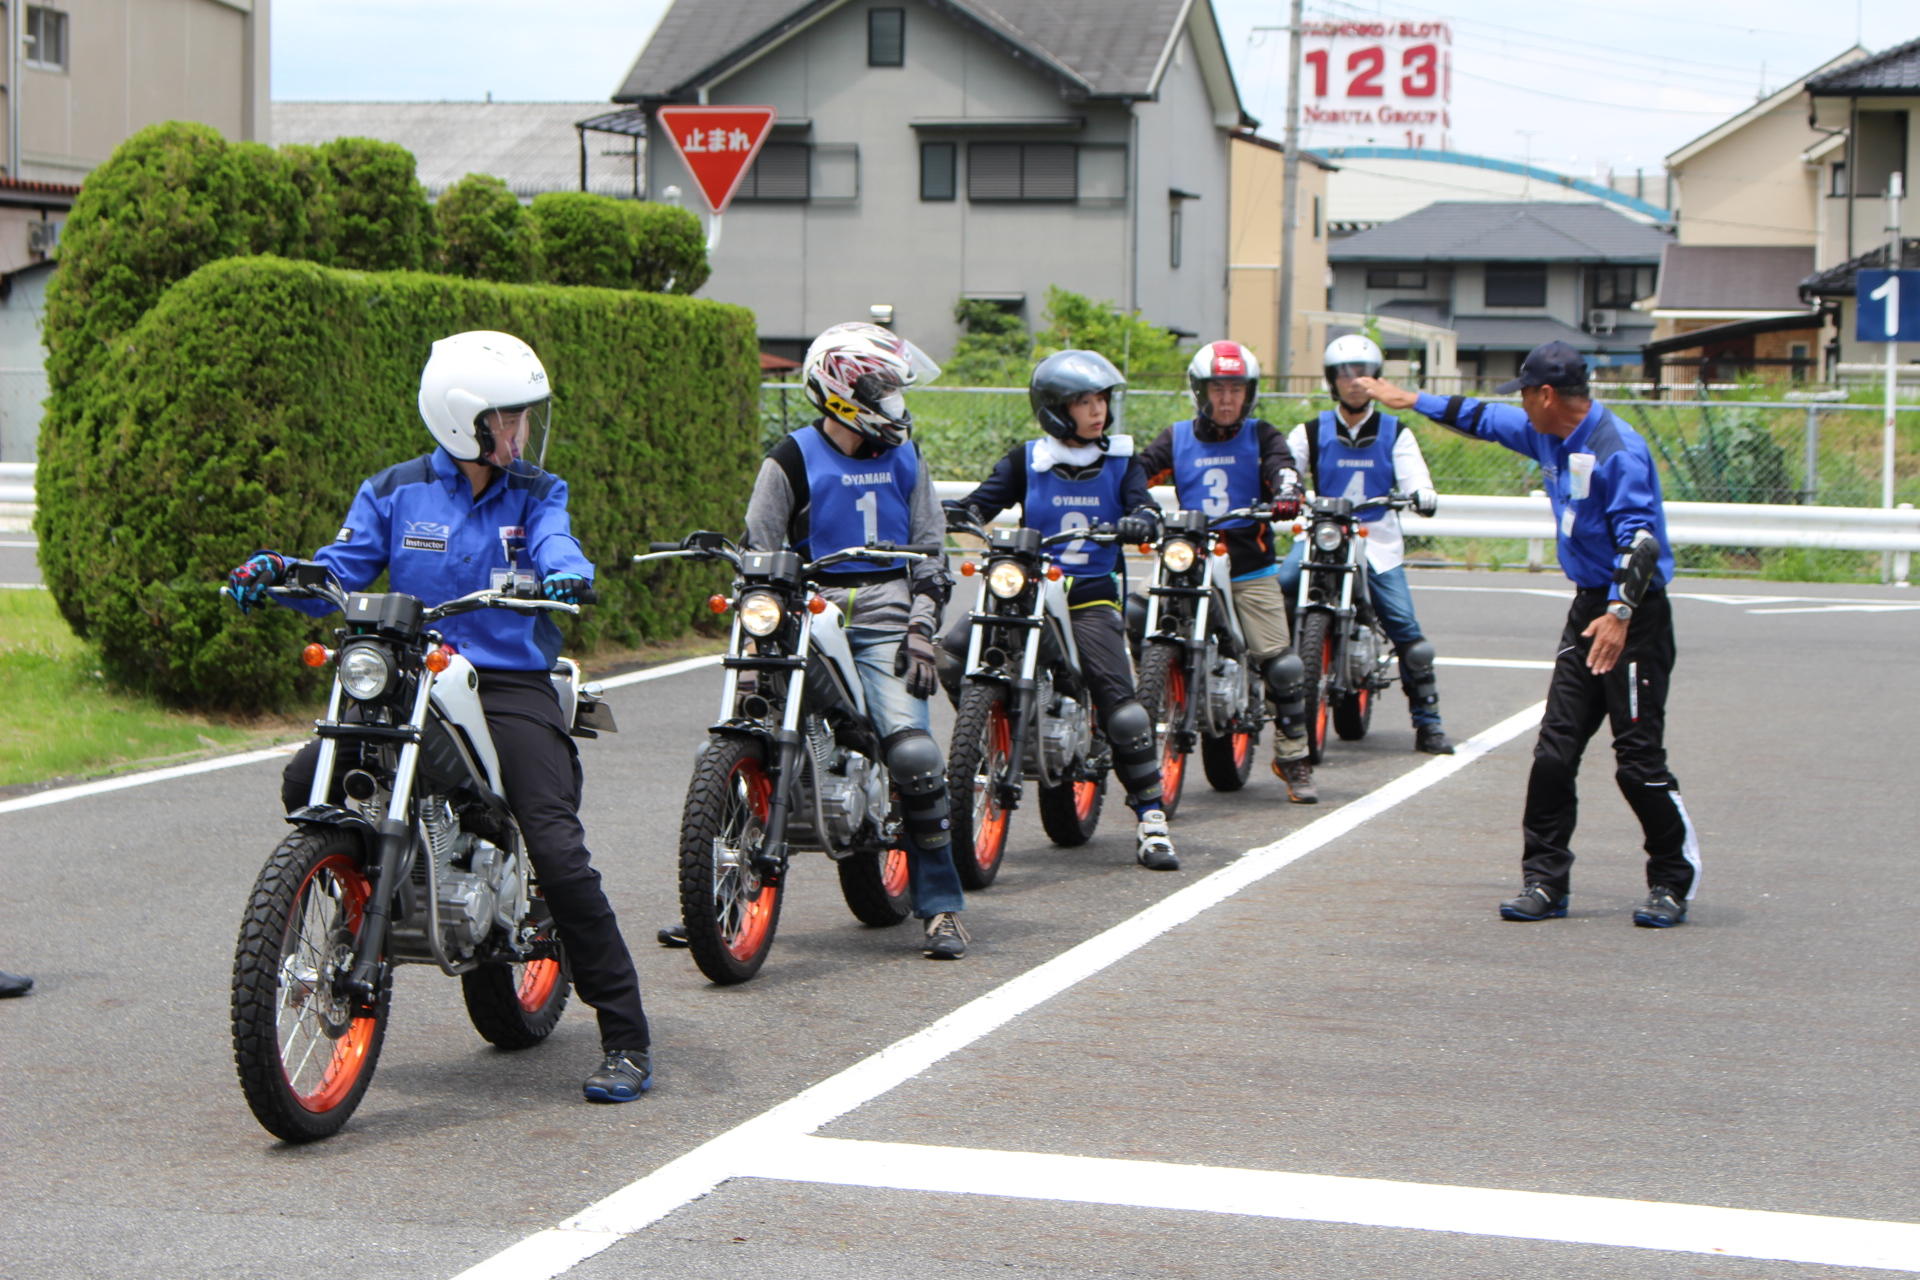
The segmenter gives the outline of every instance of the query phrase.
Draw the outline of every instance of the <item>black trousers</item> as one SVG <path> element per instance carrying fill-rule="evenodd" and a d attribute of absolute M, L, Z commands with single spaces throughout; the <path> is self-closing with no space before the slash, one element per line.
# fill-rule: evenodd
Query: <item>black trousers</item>
<path fill-rule="evenodd" d="M 489 730 L 499 759 L 505 794 L 522 833 L 540 891 L 561 934 L 575 991 L 597 1011 L 603 1049 L 648 1049 L 651 1042 L 636 969 L 587 848 L 578 813 L 582 790 L 582 768 L 549 679 L 545 672 L 482 671 L 479 688 Z M 317 739 L 291 758 L 283 776 L 283 801 L 289 811 L 308 803 L 319 746 Z"/>
<path fill-rule="evenodd" d="M 1670 603 L 1664 590 L 1650 590 L 1629 624 L 1625 650 L 1609 673 L 1594 675 L 1586 665 L 1590 641 L 1580 635 L 1607 607 L 1605 589 L 1581 589 L 1576 595 L 1563 630 L 1529 780 L 1523 824 L 1523 879 L 1566 892 L 1574 858 L 1570 845 L 1577 818 L 1576 779 L 1585 747 L 1604 721 L 1612 726 L 1616 782 L 1643 827 L 1647 882 L 1691 896 L 1698 870 L 1698 845 L 1664 749 L 1665 705 L 1676 652 Z"/>

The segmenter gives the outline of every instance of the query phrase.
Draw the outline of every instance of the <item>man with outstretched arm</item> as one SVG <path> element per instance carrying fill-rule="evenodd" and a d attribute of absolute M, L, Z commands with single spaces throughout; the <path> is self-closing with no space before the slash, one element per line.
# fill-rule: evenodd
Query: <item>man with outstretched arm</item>
<path fill-rule="evenodd" d="M 1536 347 L 1523 361 L 1517 378 L 1496 388 L 1498 394 L 1520 393 L 1520 406 L 1412 392 L 1375 377 L 1359 380 L 1367 394 L 1389 409 L 1411 409 L 1461 434 L 1500 444 L 1539 462 L 1555 520 L 1559 562 L 1577 589 L 1559 645 L 1528 786 L 1523 823 L 1523 890 L 1499 906 L 1504 920 L 1538 921 L 1567 915 L 1576 809 L 1576 776 L 1585 747 L 1604 719 L 1612 724 L 1617 783 L 1644 829 L 1649 894 L 1633 915 L 1635 925 L 1660 929 L 1683 923 L 1699 881 L 1699 845 L 1663 747 L 1665 704 L 1676 649 L 1667 590 L 1674 568 L 1659 480 L 1648 446 L 1632 427 L 1590 397 L 1586 360 L 1571 345 L 1555 341 Z"/>

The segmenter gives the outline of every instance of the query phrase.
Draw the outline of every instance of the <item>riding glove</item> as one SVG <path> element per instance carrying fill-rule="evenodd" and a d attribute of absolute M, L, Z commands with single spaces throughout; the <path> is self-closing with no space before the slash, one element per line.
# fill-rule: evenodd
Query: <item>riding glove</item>
<path fill-rule="evenodd" d="M 589 603 L 593 596 L 592 583 L 581 575 L 573 573 L 558 573 L 546 577 L 542 583 L 542 594 L 549 600 L 572 604 Z"/>
<path fill-rule="evenodd" d="M 1272 502 L 1273 515 L 1276 520 L 1286 521 L 1295 519 L 1299 516 L 1302 504 L 1302 493 L 1297 484 L 1287 484 L 1278 491 Z"/>
<path fill-rule="evenodd" d="M 286 558 L 275 551 L 262 550 L 228 573 L 227 584 L 229 593 L 243 613 L 266 601 L 269 588 L 279 585 L 285 580 Z"/>
<path fill-rule="evenodd" d="M 1411 504 L 1414 511 L 1422 517 L 1431 517 L 1437 512 L 1438 497 L 1437 492 L 1430 488 L 1421 488 L 1415 490 L 1411 496 Z"/>
<path fill-rule="evenodd" d="M 894 666 L 895 675 L 904 677 L 906 689 L 910 696 L 923 701 L 930 698 L 938 686 L 934 643 L 929 633 L 921 626 L 914 626 L 908 630 L 899 648 Z"/>
<path fill-rule="evenodd" d="M 1158 535 L 1158 522 L 1151 516 L 1136 513 L 1121 517 L 1117 523 L 1116 530 L 1120 542 L 1124 544 L 1133 544 L 1153 541 Z"/>

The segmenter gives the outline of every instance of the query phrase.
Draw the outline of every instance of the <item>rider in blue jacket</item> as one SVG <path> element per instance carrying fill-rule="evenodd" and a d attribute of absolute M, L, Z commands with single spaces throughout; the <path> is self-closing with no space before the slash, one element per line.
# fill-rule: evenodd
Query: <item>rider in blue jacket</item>
<path fill-rule="evenodd" d="M 530 437 L 544 445 L 551 390 L 544 367 L 527 343 L 504 333 L 474 330 L 437 341 L 421 375 L 418 409 L 438 448 L 363 481 L 336 539 L 314 554 L 348 592 L 363 591 L 385 570 L 393 588 L 432 605 L 517 579 L 536 581 L 548 598 L 576 602 L 587 596 L 595 571 L 571 533 L 566 484 L 526 457 Z M 473 663 L 507 798 L 525 840 L 540 892 L 561 934 L 574 988 L 598 1013 L 604 1061 L 582 1087 L 591 1101 L 629 1102 L 651 1087 L 650 1033 L 635 967 L 588 851 L 578 814 L 583 775 L 549 675 L 561 642 L 553 621 L 500 610 L 478 610 L 437 624 L 446 641 Z M 229 574 L 229 589 L 243 609 L 267 599 L 267 589 L 284 580 L 285 556 L 262 550 Z M 320 745 L 316 740 L 294 756 L 283 777 L 283 800 L 290 811 L 307 802 Z M 304 600 L 294 606 L 317 616 L 332 606 Z"/>

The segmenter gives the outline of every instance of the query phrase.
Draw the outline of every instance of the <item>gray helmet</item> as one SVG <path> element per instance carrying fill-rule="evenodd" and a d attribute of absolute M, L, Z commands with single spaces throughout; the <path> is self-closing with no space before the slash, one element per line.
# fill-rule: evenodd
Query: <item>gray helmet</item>
<path fill-rule="evenodd" d="M 1124 392 L 1125 378 L 1107 358 L 1091 350 L 1063 350 L 1043 359 L 1031 374 L 1029 389 L 1030 402 L 1037 420 L 1049 435 L 1064 440 L 1073 439 L 1077 432 L 1066 407 L 1073 400 L 1086 392 L 1101 392 L 1109 397 L 1108 432 L 1119 419 L 1119 393 Z M 1107 437 L 1104 433 L 1099 442 L 1105 448 Z"/>

